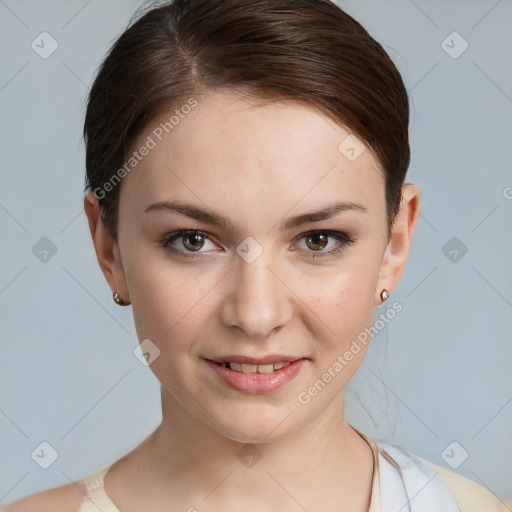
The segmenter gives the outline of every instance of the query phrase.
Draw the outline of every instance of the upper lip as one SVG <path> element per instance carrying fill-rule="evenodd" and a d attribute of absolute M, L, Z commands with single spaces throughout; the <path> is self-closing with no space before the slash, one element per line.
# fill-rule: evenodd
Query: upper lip
<path fill-rule="evenodd" d="M 249 364 L 260 365 L 283 362 L 283 363 L 292 362 L 303 358 L 304 357 L 277 355 L 278 354 L 273 354 L 262 357 L 258 357 L 258 358 L 239 355 L 230 355 L 218 357 L 210 358 L 205 359 L 218 363 L 225 363 L 230 362 L 244 364 Z"/>

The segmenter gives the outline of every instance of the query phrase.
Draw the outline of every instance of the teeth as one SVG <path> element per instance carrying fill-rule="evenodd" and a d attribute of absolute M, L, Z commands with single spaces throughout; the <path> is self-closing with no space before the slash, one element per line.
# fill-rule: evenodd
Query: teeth
<path fill-rule="evenodd" d="M 272 373 L 273 371 L 281 369 L 289 365 L 291 363 L 278 363 L 257 365 L 251 364 L 243 364 L 237 363 L 231 362 L 233 363 L 222 363 L 225 367 L 229 368 L 234 371 L 245 373 L 258 373 L 262 374 L 267 373 Z"/>
<path fill-rule="evenodd" d="M 274 370 L 274 365 L 272 364 L 267 364 L 263 365 L 258 365 L 257 368 L 258 373 L 272 373 Z"/>

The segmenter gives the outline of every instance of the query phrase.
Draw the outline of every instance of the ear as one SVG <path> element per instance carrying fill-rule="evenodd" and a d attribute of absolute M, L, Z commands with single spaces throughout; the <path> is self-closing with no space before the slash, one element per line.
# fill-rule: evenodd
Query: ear
<path fill-rule="evenodd" d="M 121 262 L 118 244 L 112 239 L 103 221 L 100 211 L 99 202 L 94 194 L 91 192 L 84 197 L 84 209 L 88 219 L 89 227 L 100 267 L 109 285 L 113 292 L 118 292 L 124 302 L 129 303 L 129 296 L 128 289 L 124 272 Z"/>
<path fill-rule="evenodd" d="M 407 261 L 412 237 L 419 217 L 421 198 L 419 189 L 416 185 L 407 183 L 403 185 L 401 191 L 402 197 L 400 209 L 395 218 L 392 228 L 389 242 L 384 254 L 377 284 L 376 293 L 376 304 L 379 305 L 383 303 L 380 293 L 384 287 L 391 292 L 397 285 L 404 271 Z"/>

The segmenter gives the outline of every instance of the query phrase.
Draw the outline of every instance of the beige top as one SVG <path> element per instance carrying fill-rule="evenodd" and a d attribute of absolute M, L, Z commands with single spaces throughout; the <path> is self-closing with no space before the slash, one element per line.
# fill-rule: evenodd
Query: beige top
<path fill-rule="evenodd" d="M 510 512 L 509 508 L 494 495 L 478 484 L 467 478 L 425 460 L 421 459 L 432 467 L 448 487 L 459 507 L 461 512 Z M 104 487 L 104 477 L 111 466 L 107 466 L 93 474 L 80 480 L 86 488 L 86 497 L 77 512 L 115 512 L 121 512 L 107 494 Z M 381 501 L 378 448 L 372 439 L 357 431 L 370 446 L 373 454 L 374 466 L 370 506 L 368 512 L 381 512 Z"/>

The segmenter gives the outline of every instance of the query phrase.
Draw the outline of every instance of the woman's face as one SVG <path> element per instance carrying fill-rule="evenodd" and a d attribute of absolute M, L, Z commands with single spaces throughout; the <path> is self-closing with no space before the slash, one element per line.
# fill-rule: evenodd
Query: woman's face
<path fill-rule="evenodd" d="M 179 109 L 180 115 L 163 128 L 175 111 L 166 114 L 149 126 L 137 145 L 149 148 L 123 181 L 120 196 L 117 254 L 121 263 L 110 286 L 131 301 L 139 340 L 156 345 L 161 353 L 150 356 L 151 367 L 177 411 L 191 415 L 218 432 L 241 442 L 271 441 L 288 435 L 313 422 L 340 412 L 343 388 L 362 361 L 367 345 L 358 342 L 360 349 L 349 361 L 344 356 L 362 332 L 372 326 L 381 288 L 392 290 L 400 276 L 397 267 L 405 261 L 406 253 L 383 270 L 388 247 L 384 179 L 381 168 L 371 152 L 354 145 L 349 133 L 316 111 L 296 104 L 278 103 L 257 106 L 223 91 L 201 98 L 195 107 Z M 192 230 L 187 236 L 176 233 L 181 230 Z"/>

